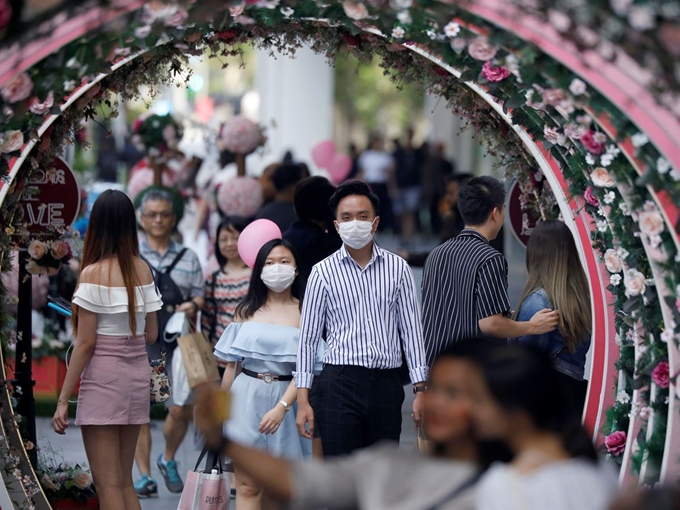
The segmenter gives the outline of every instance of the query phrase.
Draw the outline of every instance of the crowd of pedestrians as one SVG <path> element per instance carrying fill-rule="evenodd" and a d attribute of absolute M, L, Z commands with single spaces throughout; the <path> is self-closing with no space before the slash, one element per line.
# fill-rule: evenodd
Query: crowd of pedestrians
<path fill-rule="evenodd" d="M 82 379 L 76 423 L 80 425 L 102 509 L 140 509 L 139 498 L 157 496 L 159 475 L 170 492 L 182 492 L 184 485 L 174 458 L 194 415 L 207 445 L 234 461 L 237 510 L 269 509 L 282 502 L 293 508 L 540 510 L 606 510 L 616 494 L 616 480 L 596 453 L 579 420 L 586 394 L 585 359 L 591 340 L 587 282 L 569 229 L 558 221 L 541 222 L 534 231 L 527 252 L 528 281 L 519 303 L 509 303 L 506 259 L 492 245 L 505 221 L 505 187 L 493 177 L 443 176 L 448 207 L 441 218 L 441 244 L 430 253 L 392 253 L 375 243 L 375 235 L 396 210 L 406 236 L 417 223 L 406 218 L 420 206 L 421 188 L 414 169 L 427 163 L 413 146 L 411 134 L 394 156 L 385 153 L 378 138 L 358 160 L 358 178 L 334 187 L 325 177 L 308 177 L 305 166 L 287 161 L 272 167 L 264 179 L 271 180 L 270 199 L 254 217 L 275 220 L 283 236 L 261 246 L 252 270 L 241 260 L 238 238 L 253 218 L 223 216 L 214 236 L 215 269 L 205 278 L 196 253 L 172 239 L 181 211 L 169 190 L 153 189 L 145 193 L 137 212 L 123 193 L 108 190 L 96 200 L 88 226 L 78 286 L 73 299 L 76 347 L 54 419 L 54 430 L 63 434 L 69 423 L 65 404 L 78 379 Z M 225 424 L 213 417 L 216 388 L 208 385 L 196 389 L 197 406 L 167 400 L 164 454 L 150 460 L 148 361 L 165 355 L 170 385 L 176 342 L 167 342 L 165 326 L 174 312 L 181 312 L 205 334 L 221 367 L 221 388 L 232 393 L 230 417 Z M 413 392 L 412 419 L 432 445 L 427 454 L 398 449 L 406 387 Z M 424 266 L 421 310 L 410 263 Z M 397 179 L 399 203 L 390 207 L 392 175 Z M 132 483 L 133 458 L 142 477 Z"/>

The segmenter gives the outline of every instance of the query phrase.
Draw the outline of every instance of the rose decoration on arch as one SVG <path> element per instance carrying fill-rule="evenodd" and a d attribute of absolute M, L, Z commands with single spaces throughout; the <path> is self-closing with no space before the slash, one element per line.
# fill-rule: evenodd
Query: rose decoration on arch
<path fill-rule="evenodd" d="M 33 83 L 28 74 L 24 72 L 11 79 L 3 88 L 1 94 L 3 100 L 10 104 L 25 100 L 30 96 L 33 88 Z"/>
<path fill-rule="evenodd" d="M 644 211 L 639 213 L 638 216 L 640 231 L 647 236 L 656 236 L 661 234 L 665 230 L 665 226 L 663 218 L 658 210 L 654 210 L 650 211 Z"/>
<path fill-rule="evenodd" d="M 505 80 L 511 74 L 509 70 L 503 67 L 496 67 L 492 66 L 490 61 L 487 61 L 483 66 L 481 73 L 482 77 L 489 82 L 499 82 Z"/>
<path fill-rule="evenodd" d="M 596 187 L 603 188 L 608 188 L 615 187 L 616 184 L 614 180 L 606 169 L 602 167 L 598 167 L 591 172 L 590 177 L 591 180 Z"/>
<path fill-rule="evenodd" d="M 597 155 L 602 154 L 606 149 L 606 145 L 607 137 L 602 133 L 597 133 L 591 130 L 588 130 L 583 133 L 580 138 L 581 142 L 588 152 Z"/>
<path fill-rule="evenodd" d="M 14 152 L 20 150 L 24 143 L 24 136 L 22 132 L 18 130 L 11 130 L 0 134 L 0 153 L 9 153 Z"/>
<path fill-rule="evenodd" d="M 616 457 L 621 455 L 625 450 L 627 440 L 627 436 L 626 432 L 622 431 L 616 431 L 609 435 L 605 436 L 604 442 L 607 452 L 611 454 Z"/>
<path fill-rule="evenodd" d="M 367 7 L 362 3 L 349 0 L 345 0 L 342 4 L 343 9 L 347 17 L 357 21 L 365 19 L 369 17 L 369 13 Z"/>
<path fill-rule="evenodd" d="M 232 118 L 223 125 L 219 135 L 218 146 L 219 150 L 227 150 L 235 154 L 239 154 L 248 155 L 264 144 L 266 140 L 264 136 L 262 128 L 255 123 L 244 116 L 240 115 Z"/>
<path fill-rule="evenodd" d="M 660 388 L 665 389 L 669 387 L 669 366 L 668 362 L 663 361 L 658 363 L 656 367 L 652 370 L 651 377 L 652 381 Z"/>
<path fill-rule="evenodd" d="M 481 36 L 474 39 L 468 46 L 468 54 L 474 59 L 482 61 L 488 61 L 494 58 L 497 52 L 497 48 L 490 43 L 486 37 Z"/>
<path fill-rule="evenodd" d="M 188 20 L 188 12 L 182 7 L 178 5 L 155 0 L 145 4 L 142 16 L 142 21 L 147 24 L 160 23 L 167 27 L 177 27 L 182 25 Z"/>
<path fill-rule="evenodd" d="M 620 273 L 623 269 L 623 263 L 622 261 L 614 249 L 608 249 L 604 255 L 604 261 L 608 271 L 611 273 Z"/>
<path fill-rule="evenodd" d="M 631 297 L 638 296 L 644 293 L 646 289 L 646 283 L 644 275 L 636 269 L 632 268 L 624 272 L 624 279 L 625 293 L 627 297 Z"/>
<path fill-rule="evenodd" d="M 592 187 L 588 186 L 584 194 L 584 198 L 588 204 L 594 207 L 599 207 L 600 203 L 598 199 L 593 193 Z"/>

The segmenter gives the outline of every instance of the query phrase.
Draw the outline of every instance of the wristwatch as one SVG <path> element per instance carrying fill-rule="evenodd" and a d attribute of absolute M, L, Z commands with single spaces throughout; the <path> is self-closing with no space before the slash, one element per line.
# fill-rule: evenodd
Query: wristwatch
<path fill-rule="evenodd" d="M 289 411 L 291 410 L 291 406 L 286 402 L 284 400 L 280 400 L 278 403 L 282 405 L 287 413 Z"/>
<path fill-rule="evenodd" d="M 425 392 L 427 388 L 428 387 L 424 385 L 422 386 L 413 386 L 413 394 L 415 395 L 420 392 Z"/>

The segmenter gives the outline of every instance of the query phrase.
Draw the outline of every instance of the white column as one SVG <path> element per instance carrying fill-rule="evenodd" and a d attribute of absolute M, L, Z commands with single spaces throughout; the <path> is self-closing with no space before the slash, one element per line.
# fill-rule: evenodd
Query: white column
<path fill-rule="evenodd" d="M 268 143 L 265 152 L 261 157 L 254 153 L 248 160 L 248 172 L 257 175 L 265 165 L 281 159 L 287 150 L 291 150 L 297 160 L 305 161 L 312 167 L 310 153 L 312 147 L 319 141 L 332 138 L 334 72 L 327 62 L 324 56 L 316 54 L 308 48 L 298 49 L 294 59 L 277 54 L 275 58 L 270 56 L 268 51 L 257 51 L 256 62 L 255 87 L 259 95 L 259 123 L 267 128 Z"/>

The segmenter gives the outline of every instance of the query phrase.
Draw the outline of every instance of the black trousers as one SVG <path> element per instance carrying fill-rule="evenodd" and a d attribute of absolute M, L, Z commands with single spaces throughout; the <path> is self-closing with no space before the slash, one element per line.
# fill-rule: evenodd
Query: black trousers
<path fill-rule="evenodd" d="M 399 369 L 384 370 L 345 365 L 325 365 L 319 379 L 319 387 L 318 400 L 315 411 L 316 424 L 320 432 L 325 458 L 347 454 L 383 440 L 399 441 L 401 432 L 402 416 L 401 410 L 404 399 L 404 390 L 399 377 Z"/>

